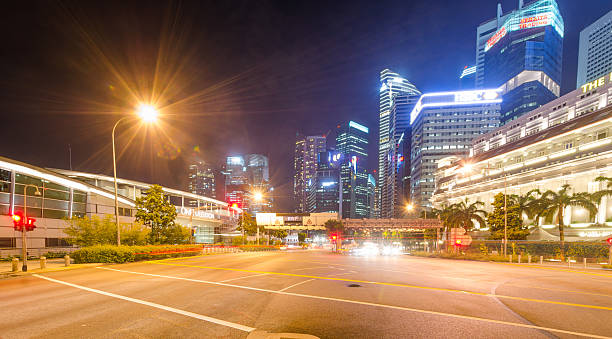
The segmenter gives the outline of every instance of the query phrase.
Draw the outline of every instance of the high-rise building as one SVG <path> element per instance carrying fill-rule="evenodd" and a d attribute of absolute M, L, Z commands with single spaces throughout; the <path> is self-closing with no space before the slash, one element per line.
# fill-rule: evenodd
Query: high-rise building
<path fill-rule="evenodd" d="M 375 203 L 376 185 L 376 181 L 375 177 L 371 174 L 368 174 L 368 182 L 367 186 L 368 190 L 368 200 L 367 205 L 369 206 L 370 214 L 369 218 L 373 218 L 372 214 L 375 208 Z"/>
<path fill-rule="evenodd" d="M 248 180 L 244 157 L 239 155 L 234 156 L 227 156 L 226 161 L 225 168 L 223 173 L 225 177 L 225 201 L 231 206 L 235 206 L 239 208 L 245 208 L 245 196 L 249 189 Z"/>
<path fill-rule="evenodd" d="M 342 186 L 342 200 L 341 204 L 342 218 L 369 218 L 371 214 L 368 204 L 368 174 L 366 168 L 368 154 L 367 151 L 369 140 L 369 129 L 362 125 L 353 121 L 338 125 L 337 129 L 336 144 L 336 151 L 342 154 L 342 159 L 340 167 L 340 175 Z"/>
<path fill-rule="evenodd" d="M 308 212 L 324 213 L 338 213 L 342 199 L 340 187 L 340 166 L 343 158 L 342 154 L 332 150 L 318 153 L 317 167 L 314 178 L 309 188 L 308 208 Z"/>
<path fill-rule="evenodd" d="M 503 15 L 501 4 L 497 4 L 497 13 L 496 17 L 481 24 L 477 27 L 476 38 L 476 63 L 475 84 L 475 88 L 479 89 L 483 88 L 484 84 L 485 60 L 485 49 L 489 40 L 496 32 L 501 25 L 501 23 L 505 21 L 507 15 Z M 522 8 L 522 2 L 518 4 Z"/>
<path fill-rule="evenodd" d="M 319 153 L 326 150 L 326 135 L 316 135 L 300 137 L 296 140 L 294 156 L 294 189 L 295 211 L 299 213 L 303 213 L 307 211 L 308 201 L 308 188 L 311 184 L 316 172 L 317 166 L 317 158 Z"/>
<path fill-rule="evenodd" d="M 216 195 L 215 172 L 212 166 L 201 160 L 196 160 L 188 167 L 188 191 L 191 193 L 216 199 Z M 192 207 L 197 207 L 197 201 L 189 201 L 189 205 Z"/>
<path fill-rule="evenodd" d="M 381 85 L 379 93 L 379 127 L 378 162 L 378 181 L 377 190 L 375 196 L 375 209 L 372 216 L 379 217 L 387 213 L 382 210 L 383 199 L 383 192 L 389 192 L 390 186 L 394 184 L 390 175 L 393 171 L 392 162 L 389 161 L 391 154 L 395 153 L 394 149 L 397 142 L 398 132 L 401 134 L 401 129 L 391 129 L 396 125 L 393 113 L 394 98 L 398 95 L 416 96 L 418 97 L 421 93 L 412 83 L 398 74 L 388 69 L 384 69 L 380 74 L 380 79 Z"/>
<path fill-rule="evenodd" d="M 484 67 L 481 79 L 477 69 L 477 81 L 481 81 L 485 88 L 501 88 L 503 101 L 501 107 L 500 123 L 505 124 L 534 109 L 560 96 L 560 88 L 562 69 L 562 52 L 563 46 L 564 24 L 555 0 L 536 0 L 523 7 L 523 2 L 519 0 L 519 8 L 501 17 L 498 9 L 499 19 L 495 19 L 497 30 L 489 37 L 484 46 Z M 485 23 L 490 26 L 491 21 Z"/>
<path fill-rule="evenodd" d="M 475 81 L 477 69 L 477 66 L 470 66 L 472 67 L 465 66 L 462 71 L 459 77 L 460 89 L 463 90 L 470 90 L 475 88 Z"/>
<path fill-rule="evenodd" d="M 446 157 L 467 155 L 473 139 L 498 127 L 500 110 L 501 94 L 497 88 L 490 90 L 480 90 L 449 92 L 429 93 L 422 95 L 411 113 L 411 127 L 410 182 L 410 198 L 413 203 L 421 208 L 431 207 L 430 198 L 434 190 L 434 183 L 437 161 Z"/>
<path fill-rule="evenodd" d="M 269 166 L 267 157 L 259 154 L 249 154 L 245 155 L 227 156 L 224 174 L 225 176 L 225 198 L 228 204 L 237 206 L 252 214 L 266 210 L 271 208 L 273 201 L 269 193 L 274 188 L 270 186 L 269 177 Z"/>
<path fill-rule="evenodd" d="M 587 83 L 598 79 L 612 71 L 612 10 L 584 29 L 580 32 L 577 77 L 577 88 Z"/>
<path fill-rule="evenodd" d="M 401 204 L 404 199 L 402 197 L 402 187 L 405 177 L 403 170 L 402 163 L 405 158 L 403 149 L 405 145 L 410 143 L 410 114 L 419 99 L 419 95 L 399 93 L 393 97 L 393 102 L 390 117 L 390 126 L 389 130 L 390 140 L 385 159 L 385 175 L 381 184 L 379 181 L 381 200 L 380 218 L 392 218 L 397 204 Z"/>
<path fill-rule="evenodd" d="M 253 214 L 271 209 L 273 202 L 273 197 L 268 193 L 274 188 L 270 186 L 268 157 L 260 154 L 248 154 L 245 156 L 246 162 L 247 181 L 249 186 L 246 196 L 247 204 L 247 211 Z"/>

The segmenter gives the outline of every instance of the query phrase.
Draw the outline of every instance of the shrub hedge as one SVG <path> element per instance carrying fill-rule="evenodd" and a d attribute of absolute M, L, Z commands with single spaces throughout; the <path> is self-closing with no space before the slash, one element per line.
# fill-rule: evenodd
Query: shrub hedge
<path fill-rule="evenodd" d="M 515 253 L 525 256 L 529 254 L 533 256 L 560 257 L 561 249 L 559 242 L 533 242 L 509 241 L 508 246 L 508 252 L 512 254 L 512 243 L 515 243 Z M 565 242 L 565 257 L 580 258 L 607 258 L 609 251 L 608 246 L 603 243 L 597 242 Z M 481 244 L 487 247 L 489 253 L 496 249 L 500 254 L 501 246 L 500 242 L 474 241 L 467 251 L 471 253 L 480 252 L 480 248 Z"/>
<path fill-rule="evenodd" d="M 265 251 L 270 251 L 279 250 L 279 246 L 253 245 L 242 245 L 237 247 L 239 248 L 239 249 L 246 252 Z"/>
<path fill-rule="evenodd" d="M 139 246 L 125 246 L 103 245 L 96 245 L 94 246 L 84 247 L 72 253 L 75 263 L 123 263 L 130 262 L 153 259 L 158 259 L 199 255 L 202 251 L 202 246 L 198 245 L 161 245 Z"/>

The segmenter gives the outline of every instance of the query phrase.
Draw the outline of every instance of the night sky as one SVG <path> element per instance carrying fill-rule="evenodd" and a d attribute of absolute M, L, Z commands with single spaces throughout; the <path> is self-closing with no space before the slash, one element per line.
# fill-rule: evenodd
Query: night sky
<path fill-rule="evenodd" d="M 146 127 L 135 121 L 126 121 L 117 128 L 118 176 L 184 189 L 187 163 L 194 155 L 221 166 L 225 154 L 260 153 L 270 156 L 270 172 L 280 211 L 291 208 L 293 149 L 296 131 L 305 134 L 327 133 L 339 123 L 353 119 L 371 128 L 370 169 L 376 168 L 376 157 L 379 73 L 386 66 L 404 75 L 423 92 L 458 89 L 460 69 L 474 64 L 476 25 L 495 16 L 497 0 L 432 1 L 260 1 L 187 1 L 183 2 L 119 1 L 5 2 L 3 6 L 1 25 L 3 47 L 0 53 L 0 111 L 2 115 L 0 155 L 45 167 L 69 168 L 69 144 L 72 150 L 72 169 L 112 175 L 111 130 L 116 120 L 133 112 L 139 101 L 154 101 L 164 115 L 158 125 Z M 565 26 L 562 95 L 575 88 L 579 31 L 612 9 L 612 0 L 558 0 Z M 519 0 L 501 1 L 504 12 L 516 8 Z"/>

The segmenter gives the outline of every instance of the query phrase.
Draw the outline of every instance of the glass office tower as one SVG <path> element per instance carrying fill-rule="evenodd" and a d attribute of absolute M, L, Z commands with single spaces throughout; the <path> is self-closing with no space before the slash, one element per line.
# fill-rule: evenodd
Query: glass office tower
<path fill-rule="evenodd" d="M 342 155 L 342 159 L 340 167 L 340 175 L 342 186 L 342 218 L 370 218 L 370 210 L 368 204 L 368 174 L 366 168 L 368 154 L 367 153 L 369 138 L 369 129 L 366 127 L 353 121 L 346 123 L 337 126 L 336 147 L 336 151 Z"/>
<path fill-rule="evenodd" d="M 564 24 L 555 0 L 541 0 L 535 1 L 508 14 L 498 21 L 498 30 L 488 39 L 484 48 L 485 55 L 484 62 L 484 86 L 488 88 L 502 88 L 502 99 L 500 123 L 504 124 L 558 97 L 560 93 Z"/>

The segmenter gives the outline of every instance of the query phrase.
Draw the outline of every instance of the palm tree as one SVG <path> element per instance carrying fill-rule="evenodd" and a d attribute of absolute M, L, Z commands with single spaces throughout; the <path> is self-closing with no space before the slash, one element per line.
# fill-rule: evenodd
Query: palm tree
<path fill-rule="evenodd" d="M 467 197 L 466 200 L 460 202 L 453 205 L 451 212 L 451 214 L 448 218 L 448 222 L 452 225 L 458 227 L 463 227 L 467 231 L 471 230 L 474 226 L 474 221 L 476 221 L 481 225 L 486 225 L 485 218 L 488 213 L 480 208 L 485 205 L 483 202 L 479 201 L 469 204 Z"/>
<path fill-rule="evenodd" d="M 448 249 L 450 238 L 450 234 L 449 230 L 452 225 L 450 219 L 454 213 L 456 204 L 452 204 L 450 205 L 442 205 L 441 209 L 433 208 L 432 207 L 431 214 L 433 217 L 437 217 L 442 223 L 444 227 L 444 230 L 448 236 L 444 237 L 447 241 L 446 246 Z"/>
<path fill-rule="evenodd" d="M 564 214 L 566 206 L 577 206 L 586 209 L 589 213 L 594 214 L 597 212 L 597 206 L 593 203 L 591 195 L 585 192 L 575 193 L 570 195 L 568 191 L 572 188 L 569 184 L 565 184 L 556 192 L 549 190 L 543 193 L 537 204 L 538 204 L 541 209 L 538 214 L 538 217 L 552 218 L 555 217 L 559 228 L 561 247 L 561 257 L 564 258 Z"/>
<path fill-rule="evenodd" d="M 515 204 L 518 208 L 518 212 L 522 220 L 524 214 L 527 218 L 531 219 L 537 214 L 538 210 L 537 198 L 536 195 L 540 195 L 541 193 L 539 189 L 533 189 L 522 195 L 510 195 L 509 198 L 510 205 Z"/>

